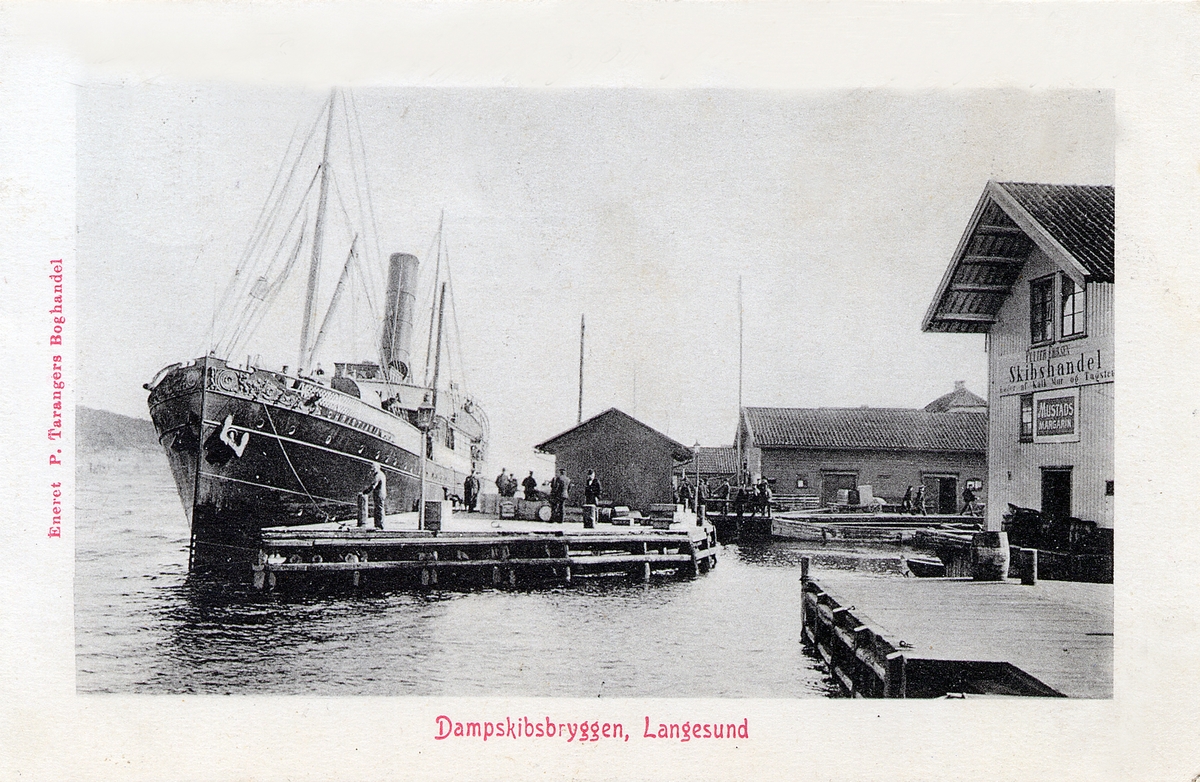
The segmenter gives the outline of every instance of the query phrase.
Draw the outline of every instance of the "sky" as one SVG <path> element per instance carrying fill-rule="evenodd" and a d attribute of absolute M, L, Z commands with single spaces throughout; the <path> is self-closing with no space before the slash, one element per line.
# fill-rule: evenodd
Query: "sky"
<path fill-rule="evenodd" d="M 550 463 L 531 448 L 576 423 L 580 315 L 587 316 L 583 417 L 617 406 L 686 445 L 731 445 L 738 406 L 738 283 L 742 285 L 744 352 L 743 397 L 745 405 L 921 407 L 962 380 L 980 396 L 987 392 L 983 335 L 924 334 L 919 324 L 987 180 L 1112 185 L 1115 136 L 1113 93 L 1104 91 L 846 91 L 372 88 L 354 90 L 381 253 L 415 253 L 426 270 L 440 221 L 450 260 L 457 318 L 456 374 L 487 409 L 492 428 L 490 467 L 546 471 Z M 232 302 L 219 303 L 293 139 L 314 125 L 327 95 L 307 91 L 210 84 L 137 84 L 90 83 L 79 89 L 77 113 L 77 206 L 79 307 L 78 404 L 148 418 L 142 385 L 167 364 L 203 356 Z M 303 284 L 290 287 L 238 360 L 261 353 L 265 365 L 293 362 Z M 328 346 L 354 361 L 370 355 L 370 327 L 340 331 Z M 321 291 L 331 293 L 350 239 L 331 229 Z"/>

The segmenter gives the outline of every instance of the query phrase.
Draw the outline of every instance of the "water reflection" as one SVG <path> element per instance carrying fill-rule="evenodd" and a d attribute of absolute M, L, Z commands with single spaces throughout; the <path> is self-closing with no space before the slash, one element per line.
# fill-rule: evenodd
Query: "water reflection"
<path fill-rule="evenodd" d="M 726 546 L 717 569 L 695 580 L 656 579 L 648 586 L 619 579 L 578 580 L 574 585 L 522 590 L 353 591 L 325 594 L 259 592 L 250 585 L 201 575 L 186 576 L 186 530 L 166 465 L 121 465 L 79 476 L 76 603 L 78 689 L 87 692 L 145 692 L 367 695 L 516 695 L 574 697 L 823 697 L 834 691 L 827 674 L 799 648 L 799 561 L 807 553 L 822 567 L 844 565 L 884 573 L 900 572 L 897 555 L 814 552 L 784 542 Z"/>

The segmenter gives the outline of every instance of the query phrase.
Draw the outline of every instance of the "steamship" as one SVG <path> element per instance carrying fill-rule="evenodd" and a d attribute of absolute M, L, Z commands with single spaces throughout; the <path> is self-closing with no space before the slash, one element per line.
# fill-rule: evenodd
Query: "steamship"
<path fill-rule="evenodd" d="M 146 385 L 150 413 L 191 526 L 189 569 L 243 563 L 257 553 L 260 528 L 354 519 L 359 494 L 372 483 L 377 464 L 387 477 L 386 513 L 413 511 L 419 500 L 423 470 L 427 498 L 456 494 L 472 469 L 484 469 L 489 432 L 488 419 L 479 403 L 443 372 L 450 346 L 445 327 L 449 286 L 448 262 L 439 225 L 436 263 L 430 293 L 429 332 L 423 373 L 416 372 L 412 361 L 420 266 L 416 256 L 399 252 L 372 262 L 363 235 L 371 230 L 372 214 L 344 233 L 350 247 L 335 288 L 326 300 L 319 295 L 322 257 L 337 247 L 336 232 L 327 231 L 330 189 L 353 178 L 336 179 L 331 169 L 331 138 L 336 126 L 353 127 L 353 102 L 335 90 L 289 171 L 285 164 L 231 287 L 241 286 L 242 305 L 228 319 L 225 339 L 211 338 L 226 350 L 164 368 Z M 237 364 L 227 356 L 240 354 L 260 323 L 276 329 L 281 292 L 302 254 L 309 258 L 298 360 L 294 366 L 266 367 L 254 358 Z M 378 360 L 333 361 L 331 375 L 318 362 L 334 319 L 358 285 L 369 304 L 373 268 L 386 269 L 384 308 L 359 333 L 378 334 Z M 319 162 L 304 160 L 323 117 L 325 137 Z M 315 206 L 314 222 L 283 219 Z M 362 155 L 361 140 L 346 134 L 345 150 Z M 309 185 L 299 198 L 287 195 L 288 184 Z M 256 254 L 267 259 L 257 267 L 247 259 Z M 315 327 L 320 306 L 327 310 L 319 328 Z M 335 125 L 334 112 L 340 108 L 345 117 Z M 270 250 L 272 234 L 280 249 Z"/>

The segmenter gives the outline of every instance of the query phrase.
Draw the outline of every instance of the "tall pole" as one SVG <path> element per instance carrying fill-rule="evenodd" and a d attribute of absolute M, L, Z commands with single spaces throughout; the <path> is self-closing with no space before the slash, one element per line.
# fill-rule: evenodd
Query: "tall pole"
<path fill-rule="evenodd" d="M 435 416 L 436 410 L 440 369 L 440 362 L 443 338 L 443 330 L 444 310 L 446 291 L 446 283 L 442 282 L 440 288 L 439 301 L 437 317 L 437 328 L 434 363 L 434 369 L 431 389 Z"/>
<path fill-rule="evenodd" d="M 739 274 L 737 291 L 738 295 L 739 351 L 738 398 L 737 458 L 737 485 L 742 486 L 743 460 L 742 426 L 743 406 L 743 362 L 744 354 L 743 345 L 744 341 L 743 336 L 744 331 L 742 293 L 742 279 Z"/>
<path fill-rule="evenodd" d="M 422 440 L 420 448 L 420 503 L 418 521 L 418 529 L 425 529 L 425 489 L 426 477 L 425 473 L 429 433 L 434 427 L 436 422 L 438 387 L 440 371 L 440 358 L 441 354 L 446 283 L 441 283 L 437 313 L 437 325 L 433 380 L 430 390 L 430 403 L 427 419 L 419 413 L 418 418 L 419 428 L 422 433 Z"/>
<path fill-rule="evenodd" d="M 430 327 L 428 336 L 424 378 L 425 385 L 430 384 L 430 364 L 432 356 L 432 350 L 437 309 L 431 309 Z M 436 253 L 434 284 L 435 288 L 440 278 L 440 266 L 442 254 L 442 244 L 444 217 L 444 209 L 439 219 L 439 224 L 437 236 L 437 249 Z"/>
<path fill-rule="evenodd" d="M 580 341 L 579 366 L 579 382 L 578 395 L 577 424 L 582 422 L 583 383 L 584 377 L 584 349 L 585 327 L 585 315 L 581 314 Z"/>
<path fill-rule="evenodd" d="M 324 217 L 328 194 L 328 165 L 334 106 L 336 91 L 332 89 L 327 108 L 327 126 L 322 158 L 318 206 L 314 230 L 312 254 L 306 293 L 306 300 L 297 367 L 297 374 L 309 361 L 309 338 L 315 307 L 316 294 L 320 268 L 320 258 L 323 239 Z"/>

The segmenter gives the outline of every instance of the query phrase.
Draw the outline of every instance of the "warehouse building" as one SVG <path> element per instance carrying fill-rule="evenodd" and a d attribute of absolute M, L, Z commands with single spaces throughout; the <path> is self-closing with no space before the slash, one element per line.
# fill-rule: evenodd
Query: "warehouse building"
<path fill-rule="evenodd" d="M 999 530 L 1008 504 L 1041 510 L 1046 518 L 1074 517 L 1111 530 L 1113 523 L 1114 465 L 1114 363 L 1113 314 L 1115 194 L 1111 186 L 1048 185 L 989 181 L 924 318 L 923 331 L 985 334 L 989 360 L 988 481 L 992 501 L 987 512 L 988 529 Z"/>
<path fill-rule="evenodd" d="M 972 393 L 960 381 L 953 390 L 922 409 L 880 408 L 743 408 L 737 436 L 742 444 L 747 475 L 766 477 L 778 499 L 794 498 L 814 507 L 837 504 L 839 491 L 870 485 L 872 494 L 898 507 L 909 487 L 925 487 L 925 507 L 929 513 L 955 513 L 960 510 L 963 489 L 970 488 L 980 503 L 987 503 L 986 456 L 987 410 L 985 400 Z"/>

